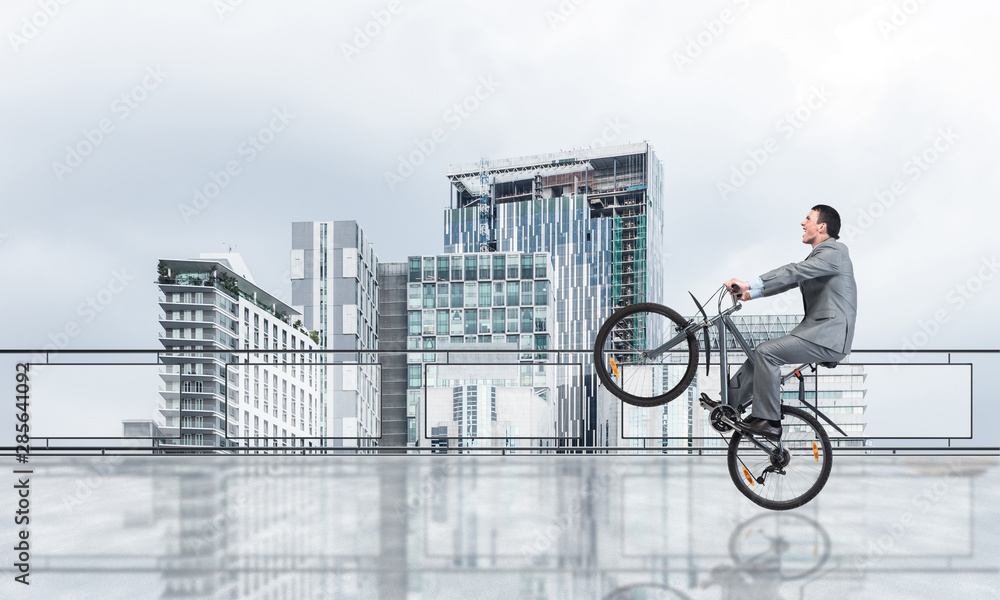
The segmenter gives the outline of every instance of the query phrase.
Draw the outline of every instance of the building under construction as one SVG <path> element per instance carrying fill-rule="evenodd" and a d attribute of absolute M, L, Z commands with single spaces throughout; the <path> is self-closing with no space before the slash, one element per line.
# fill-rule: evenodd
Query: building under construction
<path fill-rule="evenodd" d="M 599 327 L 615 308 L 633 303 L 663 300 L 663 233 L 662 166 L 649 144 L 645 143 L 478 162 L 450 167 L 447 172 L 451 187 L 450 205 L 445 214 L 444 240 L 445 252 L 548 252 L 552 256 L 555 318 L 555 349 L 590 349 Z M 593 443 L 596 408 L 596 383 L 588 355 L 581 354 L 578 360 L 584 364 L 585 407 L 581 415 L 576 401 L 561 402 L 560 429 L 578 431 L 582 442 Z"/>

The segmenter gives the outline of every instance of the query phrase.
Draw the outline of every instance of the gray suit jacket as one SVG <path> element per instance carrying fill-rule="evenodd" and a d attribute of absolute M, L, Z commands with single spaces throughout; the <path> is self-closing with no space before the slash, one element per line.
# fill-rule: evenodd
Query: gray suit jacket
<path fill-rule="evenodd" d="M 803 262 L 789 264 L 761 275 L 764 296 L 775 295 L 798 286 L 802 294 L 805 312 L 805 318 L 790 334 L 844 354 L 850 353 L 853 340 L 857 310 L 857 289 L 851 260 L 846 245 L 831 238 L 817 245 Z"/>

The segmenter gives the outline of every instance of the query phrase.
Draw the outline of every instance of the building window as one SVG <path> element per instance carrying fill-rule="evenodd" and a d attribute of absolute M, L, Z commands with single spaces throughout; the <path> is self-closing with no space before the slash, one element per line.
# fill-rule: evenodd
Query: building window
<path fill-rule="evenodd" d="M 526 254 L 521 256 L 521 279 L 533 279 L 533 256 L 529 254 Z"/>
<path fill-rule="evenodd" d="M 493 279 L 497 280 L 501 280 L 505 279 L 505 270 L 504 255 L 494 255 L 492 260 L 493 262 Z"/>
<path fill-rule="evenodd" d="M 408 311 L 408 335 L 420 335 L 421 327 L 421 311 Z"/>
<path fill-rule="evenodd" d="M 422 381 L 421 365 L 408 365 L 408 388 L 420 388 Z"/>
<path fill-rule="evenodd" d="M 465 256 L 465 281 L 475 281 L 477 278 L 477 256 Z"/>
<path fill-rule="evenodd" d="M 505 309 L 501 308 L 494 308 L 492 311 L 492 329 L 494 332 L 501 333 L 505 331 Z"/>
<path fill-rule="evenodd" d="M 449 257 L 437 257 L 437 281 L 449 281 Z"/>
<path fill-rule="evenodd" d="M 417 309 L 421 308 L 421 290 L 422 286 L 418 283 L 412 283 L 408 285 L 408 302 L 407 307 L 410 309 Z"/>
<path fill-rule="evenodd" d="M 507 298 L 506 302 L 507 306 L 519 306 L 520 286 L 517 281 L 509 281 L 506 283 L 507 287 Z"/>
<path fill-rule="evenodd" d="M 491 275 L 490 270 L 490 258 L 487 254 L 487 256 L 480 256 L 478 260 L 479 268 L 479 273 L 478 275 L 480 280 L 489 280 Z"/>
<path fill-rule="evenodd" d="M 435 285 L 423 285 L 423 308 L 435 308 Z"/>
<path fill-rule="evenodd" d="M 464 283 L 464 307 L 474 307 L 478 306 L 477 299 L 477 292 L 478 288 L 477 284 L 473 281 Z"/>
<path fill-rule="evenodd" d="M 412 256 L 409 260 L 409 269 L 408 282 L 416 282 L 420 281 L 420 259 Z"/>
<path fill-rule="evenodd" d="M 517 255 L 507 255 L 506 258 L 507 272 L 506 279 L 518 279 L 518 259 Z"/>
<path fill-rule="evenodd" d="M 520 331 L 523 333 L 533 331 L 533 309 L 530 307 L 521 308 Z"/>
<path fill-rule="evenodd" d="M 521 283 L 521 306 L 531 306 L 532 304 L 533 281 L 529 280 L 522 280 Z"/>
<path fill-rule="evenodd" d="M 451 257 L 451 281 L 462 281 L 462 257 Z"/>
<path fill-rule="evenodd" d="M 534 304 L 537 306 L 546 306 L 548 303 L 548 281 L 537 281 L 534 285 L 535 290 L 534 294 L 535 296 L 535 300 Z"/>
<path fill-rule="evenodd" d="M 534 275 L 536 279 L 543 279 L 547 277 L 547 255 L 543 254 L 537 254 L 534 259 L 535 269 L 535 273 Z"/>
<path fill-rule="evenodd" d="M 479 307 L 489 307 L 491 304 L 491 284 L 488 282 L 479 282 Z"/>
<path fill-rule="evenodd" d="M 534 319 L 535 323 L 534 330 L 536 332 L 547 332 L 547 308 L 543 306 L 534 308 Z"/>
<path fill-rule="evenodd" d="M 436 308 L 448 308 L 449 304 L 449 283 L 439 283 L 437 286 L 437 299 Z"/>
<path fill-rule="evenodd" d="M 492 306 L 504 306 L 504 282 L 494 282 L 493 285 L 493 293 Z"/>

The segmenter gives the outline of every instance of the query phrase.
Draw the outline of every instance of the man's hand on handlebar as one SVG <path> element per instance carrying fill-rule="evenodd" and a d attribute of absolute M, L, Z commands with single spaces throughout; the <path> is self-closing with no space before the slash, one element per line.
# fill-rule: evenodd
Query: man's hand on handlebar
<path fill-rule="evenodd" d="M 730 291 L 730 293 L 737 296 L 737 298 L 745 302 L 750 300 L 749 290 L 750 286 L 748 282 L 733 278 L 727 281 L 725 284 L 726 289 Z"/>

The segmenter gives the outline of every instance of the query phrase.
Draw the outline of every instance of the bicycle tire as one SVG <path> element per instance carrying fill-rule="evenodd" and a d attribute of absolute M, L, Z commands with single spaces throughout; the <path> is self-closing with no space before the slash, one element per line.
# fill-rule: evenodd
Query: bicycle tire
<path fill-rule="evenodd" d="M 806 411 L 795 407 L 782 406 L 782 443 L 787 454 L 784 467 L 786 474 L 771 472 L 766 475 L 764 484 L 753 480 L 772 462 L 769 456 L 750 442 L 744 442 L 744 436 L 738 431 L 733 432 L 728 451 L 728 466 L 732 480 L 741 493 L 758 505 L 771 510 L 787 510 L 799 507 L 813 499 L 824 487 L 829 477 L 832 465 L 832 455 L 829 437 L 816 419 Z"/>
<path fill-rule="evenodd" d="M 818 571 L 829 559 L 831 552 L 831 541 L 829 535 L 820 523 L 802 514 L 784 512 L 760 513 L 737 526 L 729 537 L 729 555 L 739 571 L 754 573 L 768 572 L 783 580 L 801 579 Z"/>
<path fill-rule="evenodd" d="M 694 333 L 689 333 L 674 349 L 650 360 L 643 356 L 643 352 L 657 347 L 676 336 L 689 322 L 675 311 L 665 306 L 654 303 L 638 303 L 616 311 L 602 326 L 595 341 L 594 354 L 595 369 L 601 382 L 614 395 L 626 403 L 642 407 L 658 406 L 677 398 L 691 385 L 697 369 L 699 348 Z M 669 367 L 684 367 L 684 373 L 673 383 Z"/>

